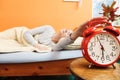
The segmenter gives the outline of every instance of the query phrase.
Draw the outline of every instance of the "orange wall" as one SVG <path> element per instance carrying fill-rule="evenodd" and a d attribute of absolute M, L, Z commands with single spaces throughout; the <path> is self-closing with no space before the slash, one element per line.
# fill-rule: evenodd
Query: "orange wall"
<path fill-rule="evenodd" d="M 27 27 L 31 28 L 42 25 L 47 24 L 53 25 L 57 32 L 60 29 L 67 28 L 72 29 L 77 26 L 78 26 L 83 22 L 91 18 L 92 13 L 91 6 L 92 1 L 90 0 L 83 0 L 82 6 L 80 7 L 78 7 L 78 3 L 76 2 L 65 2 L 62 0 L 0 0 L 0 31 L 5 30 L 5 29 L 17 26 L 29 26 Z"/>

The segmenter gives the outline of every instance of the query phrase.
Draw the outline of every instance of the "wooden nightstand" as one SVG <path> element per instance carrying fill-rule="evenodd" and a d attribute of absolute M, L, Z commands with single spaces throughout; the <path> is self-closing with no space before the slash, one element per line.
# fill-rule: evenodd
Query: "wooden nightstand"
<path fill-rule="evenodd" d="M 70 69 L 71 73 L 75 76 L 75 80 L 120 80 L 120 64 L 116 63 L 114 64 L 116 68 L 115 69 L 111 66 L 102 68 L 100 67 L 93 66 L 90 68 L 88 68 L 89 63 L 90 64 L 87 60 L 83 58 L 78 58 L 80 59 L 77 59 L 73 61 L 72 62 L 70 65 Z"/>

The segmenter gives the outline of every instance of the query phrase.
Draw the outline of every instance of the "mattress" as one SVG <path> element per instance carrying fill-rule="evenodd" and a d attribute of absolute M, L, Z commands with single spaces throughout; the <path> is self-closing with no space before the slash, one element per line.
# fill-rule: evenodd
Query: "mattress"
<path fill-rule="evenodd" d="M 1 65 L 3 63 L 23 63 L 38 62 L 42 62 L 49 61 L 60 60 L 71 59 L 76 58 L 83 57 L 81 50 L 62 50 L 64 51 L 60 51 L 48 52 L 44 53 L 32 52 L 27 51 L 17 52 L 12 52 L 8 53 L 10 52 L 5 53 L 1 52 L 0 55 L 0 61 Z"/>

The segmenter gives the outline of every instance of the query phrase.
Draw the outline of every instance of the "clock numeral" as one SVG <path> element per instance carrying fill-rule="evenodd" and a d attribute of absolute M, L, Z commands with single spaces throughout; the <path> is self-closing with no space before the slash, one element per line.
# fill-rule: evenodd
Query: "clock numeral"
<path fill-rule="evenodd" d="M 111 51 L 110 56 L 114 57 L 113 51 L 112 53 Z"/>
<path fill-rule="evenodd" d="M 93 57 L 95 57 L 95 52 L 92 52 L 91 55 Z"/>
<path fill-rule="evenodd" d="M 95 42 L 91 42 L 91 47 L 94 47 L 96 45 Z"/>
<path fill-rule="evenodd" d="M 90 46 L 89 49 L 89 51 L 92 51 L 93 49 L 94 48 Z"/>
<path fill-rule="evenodd" d="M 109 35 L 107 36 L 106 37 L 106 41 L 110 40 L 109 39 Z"/>
<path fill-rule="evenodd" d="M 98 40 L 97 36 L 95 37 L 94 38 L 94 42 L 98 42 Z"/>
<path fill-rule="evenodd" d="M 112 61 L 111 60 L 109 55 L 106 55 L 106 60 Z"/>
<path fill-rule="evenodd" d="M 114 51 L 118 48 L 116 46 L 112 46 L 112 51 Z"/>
<path fill-rule="evenodd" d="M 110 40 L 110 45 L 114 45 L 115 40 L 114 42 L 114 40 Z"/>
<path fill-rule="evenodd" d="M 112 52 L 110 54 L 110 56 L 114 57 L 115 56 L 117 55 Z"/>
<path fill-rule="evenodd" d="M 96 59 L 98 60 L 100 56 L 96 55 Z"/>
<path fill-rule="evenodd" d="M 104 63 L 105 59 L 106 58 L 102 57 L 101 58 L 102 63 Z"/>
<path fill-rule="evenodd" d="M 93 46 L 94 48 L 96 44 L 94 43 L 96 42 L 90 42 L 89 51 L 93 51 Z"/>
<path fill-rule="evenodd" d="M 105 36 L 101 34 L 100 36 L 99 34 L 99 40 L 105 40 Z"/>

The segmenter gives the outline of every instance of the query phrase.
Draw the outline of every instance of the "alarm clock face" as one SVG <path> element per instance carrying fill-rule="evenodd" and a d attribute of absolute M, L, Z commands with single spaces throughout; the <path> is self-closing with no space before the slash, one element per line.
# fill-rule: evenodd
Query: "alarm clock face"
<path fill-rule="evenodd" d="M 90 39 L 87 46 L 87 52 L 90 59 L 95 63 L 99 65 L 109 65 L 115 62 L 118 58 L 120 54 L 120 48 L 118 39 L 113 35 L 109 33 L 105 32 L 101 33 L 96 34 L 90 38 Z"/>

